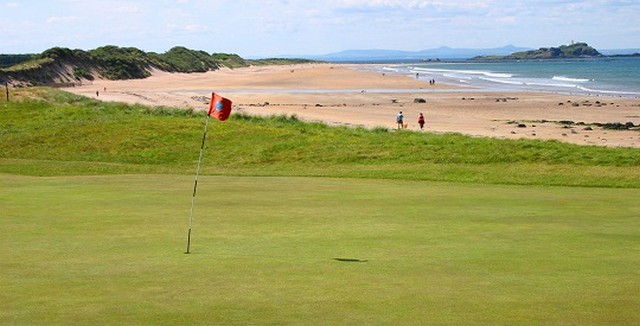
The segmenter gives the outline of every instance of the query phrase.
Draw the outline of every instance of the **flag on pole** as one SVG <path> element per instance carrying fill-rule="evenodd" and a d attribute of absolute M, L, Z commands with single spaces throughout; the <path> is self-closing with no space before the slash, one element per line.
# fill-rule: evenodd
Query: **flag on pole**
<path fill-rule="evenodd" d="M 209 110 L 208 115 L 216 118 L 220 121 L 224 121 L 228 119 L 230 115 L 232 107 L 232 102 L 228 99 L 220 96 L 214 93 L 212 93 L 211 101 Z"/>
<path fill-rule="evenodd" d="M 211 102 L 210 105 L 206 120 L 204 132 L 202 139 L 194 183 L 190 215 L 189 218 L 189 224 L 186 254 L 190 254 L 191 237 L 192 231 L 194 207 L 199 175 L 207 132 L 210 117 L 213 116 L 219 120 L 224 121 L 228 119 L 230 115 L 232 107 L 232 102 L 228 99 L 220 96 L 212 92 Z"/>

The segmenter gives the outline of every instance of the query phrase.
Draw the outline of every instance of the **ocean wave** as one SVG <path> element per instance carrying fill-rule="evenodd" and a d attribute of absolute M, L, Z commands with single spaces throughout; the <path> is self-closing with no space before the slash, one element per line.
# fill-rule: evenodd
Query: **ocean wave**
<path fill-rule="evenodd" d="M 524 80 L 512 79 L 501 79 L 480 77 L 479 79 L 486 81 L 503 84 L 513 85 L 528 86 L 550 87 L 567 88 L 578 88 L 578 85 L 574 84 L 561 83 L 557 83 L 549 82 Z"/>
<path fill-rule="evenodd" d="M 640 96 L 640 92 L 624 91 L 601 90 L 595 89 L 590 89 L 585 87 L 579 86 L 577 86 L 577 88 L 583 91 L 591 93 L 609 94 L 612 95 L 629 96 L 633 96 L 637 97 Z"/>
<path fill-rule="evenodd" d="M 550 82 L 541 82 L 506 79 L 500 79 L 480 77 L 481 80 L 502 84 L 529 87 L 533 87 L 533 89 L 570 89 L 574 89 L 588 93 L 595 94 L 640 97 L 640 92 L 626 91 L 621 91 L 598 89 L 588 88 L 578 84 Z"/>
<path fill-rule="evenodd" d="M 500 79 L 483 77 L 479 77 L 479 79 L 487 81 L 492 82 L 503 84 L 516 85 L 525 85 L 527 84 L 521 81 L 506 79 Z"/>
<path fill-rule="evenodd" d="M 578 85 L 574 84 L 554 83 L 535 82 L 531 82 L 529 83 L 524 83 L 524 85 L 531 86 L 553 87 L 568 88 L 579 88 Z"/>
<path fill-rule="evenodd" d="M 413 67 L 409 69 L 409 72 L 414 73 L 432 73 L 439 74 L 449 72 L 453 72 L 452 70 L 438 69 L 431 69 L 423 68 Z"/>
<path fill-rule="evenodd" d="M 472 80 L 472 77 L 462 76 L 454 74 L 446 74 L 446 73 L 441 76 L 454 79 L 459 79 Z"/>
<path fill-rule="evenodd" d="M 515 75 L 512 74 L 504 73 L 497 73 L 487 72 L 483 72 L 482 74 L 488 77 L 499 78 L 511 78 Z"/>
<path fill-rule="evenodd" d="M 558 68 L 555 63 L 551 66 L 545 62 L 535 62 L 522 65 L 512 63 L 504 64 L 445 64 L 426 66 L 405 65 L 399 66 L 387 66 L 391 68 L 396 68 L 397 72 L 425 79 L 435 78 L 443 82 L 450 82 L 454 84 L 484 88 L 491 90 L 506 90 L 545 91 L 575 94 L 605 95 L 640 98 L 640 91 L 635 81 L 638 77 L 630 76 L 630 72 L 637 72 L 637 66 L 624 66 L 624 73 L 617 72 L 622 68 L 615 65 L 603 72 L 599 70 L 599 66 L 592 63 L 581 69 L 584 73 L 577 72 L 572 66 L 562 66 Z M 607 65 L 617 64 L 621 62 L 606 62 Z M 634 59 L 629 62 L 640 62 Z M 537 67 L 540 67 L 540 71 L 536 71 Z M 611 68 L 615 74 L 612 76 Z M 610 80 L 615 77 L 615 81 Z"/>
<path fill-rule="evenodd" d="M 500 73 L 488 71 L 478 70 L 466 70 L 444 69 L 423 68 L 417 67 L 413 67 L 411 70 L 412 73 L 418 73 L 422 72 L 442 74 L 468 75 L 480 75 L 488 77 L 497 78 L 510 78 L 514 76 L 513 74 L 505 73 Z"/>
<path fill-rule="evenodd" d="M 592 79 L 576 78 L 567 77 L 563 76 L 553 76 L 553 80 L 569 82 L 573 82 L 582 83 L 586 82 L 593 81 Z"/>

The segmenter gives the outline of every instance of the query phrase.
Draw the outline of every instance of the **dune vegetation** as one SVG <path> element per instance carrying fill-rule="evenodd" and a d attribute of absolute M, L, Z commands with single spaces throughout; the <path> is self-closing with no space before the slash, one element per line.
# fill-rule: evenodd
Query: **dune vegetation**
<path fill-rule="evenodd" d="M 301 59 L 288 59 L 276 58 L 252 60 L 243 58 L 236 54 L 222 53 L 209 53 L 177 46 L 163 53 L 146 52 L 134 47 L 122 47 L 107 45 L 88 51 L 58 47 L 51 48 L 39 54 L 18 54 L 14 55 L 0 54 L 0 81 L 3 85 L 7 81 L 20 86 L 67 84 L 100 78 L 113 80 L 132 79 L 139 79 L 149 77 L 154 69 L 170 72 L 192 73 L 197 72 L 206 72 L 224 67 L 233 68 L 245 67 L 253 65 L 307 63 L 313 61 Z"/>
<path fill-rule="evenodd" d="M 209 130 L 203 173 L 211 174 L 313 176 L 389 179 L 401 179 L 506 184 L 608 187 L 638 187 L 640 179 L 640 153 L 637 149 L 571 145 L 555 141 L 507 140 L 464 136 L 459 134 L 427 134 L 412 132 L 395 132 L 380 128 L 369 130 L 361 128 L 333 127 L 320 123 L 306 123 L 293 116 L 256 117 L 236 113 L 225 124 L 213 120 Z M 47 88 L 19 90 L 14 96 L 16 100 L 3 105 L 0 145 L 0 171 L 33 175 L 89 174 L 142 172 L 149 173 L 190 173 L 197 158 L 205 120 L 205 113 L 191 110 L 103 102 Z"/>

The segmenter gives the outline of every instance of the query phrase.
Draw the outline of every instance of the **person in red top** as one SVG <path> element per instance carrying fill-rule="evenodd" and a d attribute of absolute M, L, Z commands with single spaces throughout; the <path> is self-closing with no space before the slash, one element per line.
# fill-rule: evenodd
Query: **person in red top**
<path fill-rule="evenodd" d="M 425 120 L 423 114 L 424 113 L 420 113 L 418 119 L 418 124 L 420 125 L 420 129 L 423 130 L 425 122 Z"/>

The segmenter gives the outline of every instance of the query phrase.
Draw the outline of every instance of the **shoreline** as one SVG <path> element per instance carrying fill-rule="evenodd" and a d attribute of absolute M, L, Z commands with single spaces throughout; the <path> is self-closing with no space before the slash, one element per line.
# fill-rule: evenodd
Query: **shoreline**
<path fill-rule="evenodd" d="M 437 133 L 452 132 L 474 136 L 513 139 L 521 138 L 559 141 L 582 145 L 640 148 L 640 130 L 605 130 L 595 124 L 630 122 L 640 126 L 640 99 L 579 95 L 567 95 L 539 92 L 490 91 L 462 87 L 438 82 L 436 86 L 400 73 L 370 71 L 354 64 L 302 64 L 283 66 L 268 66 L 228 69 L 192 74 L 169 73 L 156 71 L 147 79 L 118 81 L 96 80 L 90 85 L 64 89 L 70 92 L 106 101 L 117 101 L 150 105 L 206 110 L 212 90 L 234 101 L 235 111 L 255 115 L 297 115 L 301 120 L 339 125 L 372 128 L 395 128 L 395 115 L 402 110 L 408 123 L 408 130 L 420 131 L 417 122 L 418 113 L 423 112 L 427 121 L 425 131 Z M 427 103 L 416 103 L 421 98 Z"/>
<path fill-rule="evenodd" d="M 584 62 L 579 60 L 571 59 L 562 60 L 551 59 L 547 60 L 522 60 L 490 62 L 483 61 L 477 62 L 472 61 L 446 62 L 397 63 L 390 63 L 383 66 L 363 66 L 363 69 L 370 69 L 375 71 L 396 72 L 410 76 L 414 75 L 426 79 L 434 79 L 459 86 L 468 86 L 497 91 L 540 92 L 571 96 L 618 97 L 623 98 L 640 98 L 640 90 L 635 83 L 630 84 L 631 80 L 627 78 L 614 83 L 603 75 L 603 66 L 597 64 L 603 61 L 587 61 L 591 64 L 596 64 L 593 71 L 587 71 L 585 67 L 573 67 L 579 71 L 568 70 L 566 66 L 555 66 L 551 71 L 547 65 L 537 66 L 538 62 L 550 63 L 567 62 Z M 624 69 L 619 61 L 613 69 Z M 543 73 L 534 73 L 538 69 L 542 69 Z"/>

